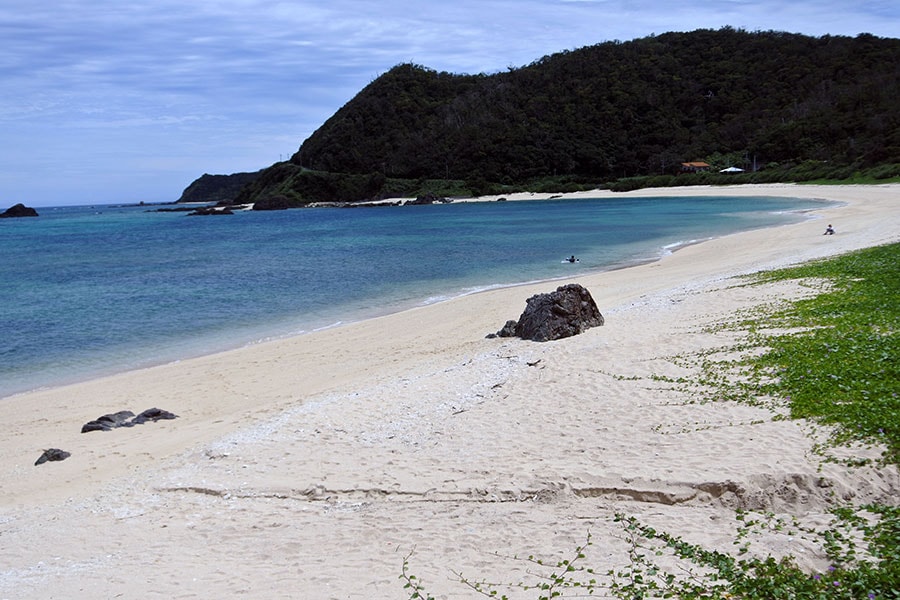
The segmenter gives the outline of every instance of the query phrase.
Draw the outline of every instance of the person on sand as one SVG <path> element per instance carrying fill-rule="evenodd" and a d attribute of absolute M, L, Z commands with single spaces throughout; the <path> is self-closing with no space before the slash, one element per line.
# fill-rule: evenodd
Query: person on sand
<path fill-rule="evenodd" d="M 823 235 L 832 235 L 836 232 L 835 231 L 831 224 L 828 224 L 826 229 Z"/>

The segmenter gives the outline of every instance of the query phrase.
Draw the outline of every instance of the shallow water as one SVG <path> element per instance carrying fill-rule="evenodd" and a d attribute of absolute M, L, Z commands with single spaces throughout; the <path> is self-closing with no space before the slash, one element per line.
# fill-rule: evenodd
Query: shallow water
<path fill-rule="evenodd" d="M 654 259 L 680 245 L 744 230 L 800 221 L 803 210 L 823 206 L 821 202 L 781 198 L 723 198 L 697 197 L 469 203 L 391 208 L 321 209 L 239 213 L 232 216 L 190 217 L 183 213 L 159 213 L 135 206 L 64 207 L 39 209 L 40 218 L 0 220 L 0 396 L 216 351 L 365 318 L 492 287 L 565 277 L 575 272 L 603 270 Z M 571 265 L 563 259 L 574 254 L 580 261 Z"/>

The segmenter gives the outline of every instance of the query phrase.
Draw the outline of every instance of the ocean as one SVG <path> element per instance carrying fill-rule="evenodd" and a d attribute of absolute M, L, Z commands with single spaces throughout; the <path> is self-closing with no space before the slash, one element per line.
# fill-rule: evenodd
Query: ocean
<path fill-rule="evenodd" d="M 152 212 L 158 206 L 89 206 L 38 208 L 40 218 L 0 219 L 0 397 L 215 352 L 355 321 L 490 288 L 535 281 L 561 279 L 653 260 L 686 244 L 741 231 L 802 221 L 803 211 L 823 206 L 822 202 L 786 198 L 660 197 L 468 203 L 379 208 L 321 208 L 266 212 L 242 212 L 229 216 L 188 216 L 182 212 Z M 573 254 L 579 259 L 574 265 L 564 260 Z"/>

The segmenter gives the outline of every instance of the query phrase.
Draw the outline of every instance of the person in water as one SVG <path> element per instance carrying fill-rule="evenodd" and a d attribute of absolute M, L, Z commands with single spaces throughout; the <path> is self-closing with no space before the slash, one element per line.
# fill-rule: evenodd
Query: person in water
<path fill-rule="evenodd" d="M 835 231 L 831 224 L 828 224 L 828 225 L 823 235 L 832 235 L 836 232 Z"/>
<path fill-rule="evenodd" d="M 567 258 L 568 262 L 573 263 L 577 262 L 576 256 L 572 255 L 568 259 Z"/>

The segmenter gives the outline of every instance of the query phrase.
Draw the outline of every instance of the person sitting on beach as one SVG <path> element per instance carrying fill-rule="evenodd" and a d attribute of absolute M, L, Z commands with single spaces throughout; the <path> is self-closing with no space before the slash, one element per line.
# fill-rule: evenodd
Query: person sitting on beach
<path fill-rule="evenodd" d="M 831 224 L 828 224 L 828 225 L 823 235 L 832 235 L 836 232 L 835 231 Z"/>

